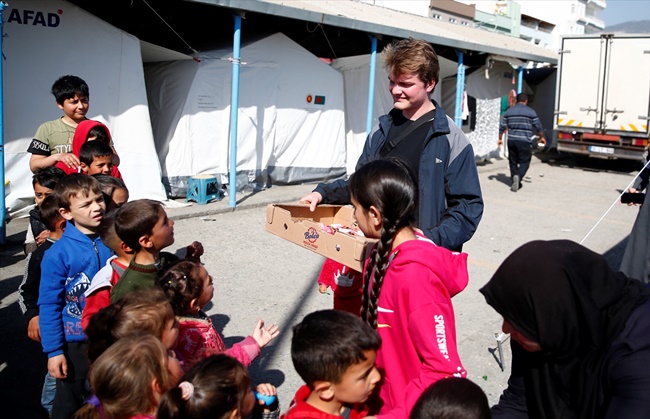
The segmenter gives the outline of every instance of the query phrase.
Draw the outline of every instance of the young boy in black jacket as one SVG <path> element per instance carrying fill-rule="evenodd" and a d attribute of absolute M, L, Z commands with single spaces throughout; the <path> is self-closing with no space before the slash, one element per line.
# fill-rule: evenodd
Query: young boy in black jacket
<path fill-rule="evenodd" d="M 19 288 L 19 305 L 28 322 L 27 333 L 28 337 L 36 342 L 41 343 L 39 320 L 39 308 L 37 304 L 39 295 L 39 289 L 41 278 L 41 264 L 44 254 L 63 233 L 66 222 L 59 212 L 58 199 L 53 195 L 49 195 L 41 199 L 40 206 L 35 209 L 39 212 L 39 220 L 50 233 L 42 244 L 27 256 L 26 267 L 22 282 Z M 55 379 L 47 372 L 45 379 L 41 401 L 44 408 L 51 414 L 54 393 Z"/>
<path fill-rule="evenodd" d="M 24 251 L 26 255 L 34 251 L 39 246 L 45 242 L 49 234 L 49 230 L 42 221 L 40 215 L 39 208 L 45 197 L 52 194 L 56 185 L 60 179 L 64 177 L 65 173 L 60 169 L 55 167 L 48 167 L 35 173 L 32 178 L 36 206 L 29 213 L 29 223 L 24 246 Z"/>

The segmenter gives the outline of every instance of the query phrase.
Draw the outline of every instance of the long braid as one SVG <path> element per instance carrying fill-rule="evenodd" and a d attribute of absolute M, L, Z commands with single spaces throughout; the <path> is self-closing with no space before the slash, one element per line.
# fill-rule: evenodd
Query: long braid
<path fill-rule="evenodd" d="M 370 324 L 368 320 L 369 289 L 372 274 L 376 262 L 377 246 L 375 246 L 369 258 L 369 261 L 364 274 L 363 283 L 362 296 L 361 317 L 366 323 Z"/>
<path fill-rule="evenodd" d="M 378 243 L 373 249 L 364 273 L 361 314 L 361 318 L 373 328 L 377 329 L 378 307 L 378 302 L 384 278 L 388 269 L 390 255 L 396 235 L 401 229 L 412 225 L 414 221 L 418 198 L 414 179 L 408 167 L 402 162 L 395 160 L 376 160 L 363 166 L 352 175 L 349 182 L 350 194 L 356 202 L 354 211 L 364 211 L 367 217 L 371 207 L 381 215 L 381 229 Z"/>
<path fill-rule="evenodd" d="M 393 242 L 399 225 L 399 222 L 389 227 L 389 220 L 384 219 L 382 223 L 382 230 L 379 242 L 373 255 L 374 257 L 372 273 L 373 281 L 373 285 L 368 298 L 366 321 L 369 325 L 375 329 L 377 328 L 378 308 L 378 301 L 386 272 L 388 268 L 388 264 Z"/>

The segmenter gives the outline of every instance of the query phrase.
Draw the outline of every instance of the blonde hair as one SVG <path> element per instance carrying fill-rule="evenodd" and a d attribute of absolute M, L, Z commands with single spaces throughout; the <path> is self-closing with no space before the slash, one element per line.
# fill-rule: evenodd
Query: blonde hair
<path fill-rule="evenodd" d="M 90 388 L 99 401 L 98 405 L 86 404 L 75 414 L 75 419 L 114 419 L 131 417 L 135 415 L 149 413 L 156 409 L 158 399 L 154 392 L 156 387 L 161 394 L 173 387 L 172 377 L 167 368 L 168 360 L 168 351 L 159 339 L 149 334 L 136 334 L 121 339 L 113 344 L 92 364 L 89 375 Z M 155 379 L 157 387 L 153 385 Z"/>
<path fill-rule="evenodd" d="M 390 75 L 394 75 L 415 74 L 426 84 L 432 81 L 438 84 L 440 67 L 438 57 L 431 45 L 427 41 L 410 38 L 392 42 L 392 43 L 384 47 L 382 54 L 386 67 Z"/>
<path fill-rule="evenodd" d="M 163 332 L 167 323 L 175 318 L 172 308 L 168 299 L 160 289 L 148 289 L 133 292 L 128 294 L 119 301 L 104 308 L 91 317 L 89 324 L 85 332 L 88 338 L 88 357 L 91 362 L 98 358 L 103 352 L 115 342 L 124 337 L 137 333 L 148 333 L 162 340 Z"/>

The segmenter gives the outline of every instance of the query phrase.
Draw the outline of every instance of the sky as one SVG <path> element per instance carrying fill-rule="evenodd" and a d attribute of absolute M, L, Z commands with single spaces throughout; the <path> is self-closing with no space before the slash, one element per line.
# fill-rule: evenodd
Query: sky
<path fill-rule="evenodd" d="M 602 16 L 606 27 L 629 21 L 650 20 L 650 0 L 606 0 L 606 6 Z"/>

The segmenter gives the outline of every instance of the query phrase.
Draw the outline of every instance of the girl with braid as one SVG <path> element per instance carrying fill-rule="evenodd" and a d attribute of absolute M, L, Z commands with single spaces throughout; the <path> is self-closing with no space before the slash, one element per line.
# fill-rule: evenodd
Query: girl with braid
<path fill-rule="evenodd" d="M 355 217 L 360 228 L 367 237 L 379 239 L 366 264 L 364 271 L 363 299 L 361 313 L 362 319 L 378 331 L 382 341 L 376 362 L 384 376 L 379 393 L 380 400 L 371 401 L 371 411 L 379 418 L 406 419 L 417 400 L 424 390 L 439 379 L 452 376 L 465 378 L 467 374 L 461 363 L 457 350 L 454 313 L 451 298 L 464 289 L 468 282 L 467 254 L 455 253 L 436 245 L 424 236 L 416 226 L 418 202 L 417 186 L 409 169 L 398 160 L 376 160 L 363 166 L 350 177 L 349 186 Z M 433 226 L 420 226 L 427 229 Z"/>

